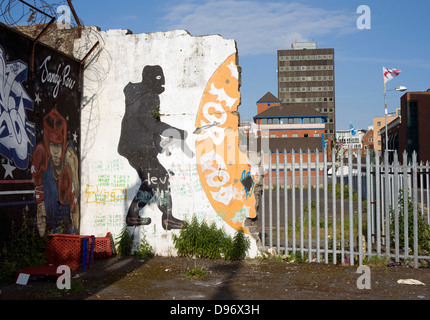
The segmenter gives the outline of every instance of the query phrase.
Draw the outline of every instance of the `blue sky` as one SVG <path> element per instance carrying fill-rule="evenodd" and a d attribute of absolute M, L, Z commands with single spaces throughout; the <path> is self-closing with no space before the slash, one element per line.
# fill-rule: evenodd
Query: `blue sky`
<path fill-rule="evenodd" d="M 400 85 L 408 87 L 408 91 L 423 91 L 430 88 L 430 57 L 429 24 L 430 0 L 412 0 L 408 2 L 396 0 L 308 0 L 296 1 L 274 0 L 263 1 L 251 0 L 189 0 L 181 1 L 159 0 L 155 1 L 127 0 L 73 0 L 78 15 L 85 25 L 99 27 L 103 30 L 114 29 L 127 29 L 139 33 L 184 29 L 194 36 L 218 34 L 227 39 L 235 39 L 238 47 L 239 63 L 242 68 L 242 103 L 239 109 L 242 121 L 251 119 L 256 113 L 256 101 L 269 91 L 277 96 L 277 49 L 290 49 L 291 41 L 317 41 L 319 48 L 335 48 L 336 96 L 336 112 L 337 130 L 348 129 L 350 121 L 357 129 L 365 129 L 372 124 L 372 116 L 384 116 L 384 97 L 382 67 L 401 69 L 402 73 L 386 85 L 388 90 Z M 357 26 L 357 20 L 361 14 L 356 11 L 360 5 L 368 5 L 371 13 L 371 29 L 360 30 Z M 388 112 L 394 112 L 399 105 L 402 93 L 389 91 L 388 96 Z"/>

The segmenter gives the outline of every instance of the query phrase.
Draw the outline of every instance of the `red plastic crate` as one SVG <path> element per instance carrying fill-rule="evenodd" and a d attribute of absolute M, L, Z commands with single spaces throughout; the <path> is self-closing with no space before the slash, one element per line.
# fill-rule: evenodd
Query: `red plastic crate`
<path fill-rule="evenodd" d="M 57 273 L 57 270 L 58 266 L 36 266 L 32 267 L 28 267 L 20 270 L 16 273 L 15 283 L 20 273 L 32 275 L 30 276 L 57 276 L 57 277 L 61 275 L 61 273 Z"/>
<path fill-rule="evenodd" d="M 84 236 L 64 234 L 53 234 L 48 236 L 48 242 L 46 251 L 47 255 L 47 264 L 56 266 L 63 265 L 67 265 L 74 271 L 79 270 L 83 266 L 85 267 L 91 265 L 93 256 L 92 243 L 94 237 L 90 236 Z M 83 239 L 88 238 L 88 243 L 87 248 L 83 248 Z M 83 256 L 86 255 L 86 260 L 84 265 L 83 263 Z"/>
<path fill-rule="evenodd" d="M 111 234 L 112 233 L 108 232 L 105 237 L 96 237 L 95 239 L 94 254 L 94 258 L 97 259 L 106 259 L 111 257 L 112 253 L 112 245 Z"/>

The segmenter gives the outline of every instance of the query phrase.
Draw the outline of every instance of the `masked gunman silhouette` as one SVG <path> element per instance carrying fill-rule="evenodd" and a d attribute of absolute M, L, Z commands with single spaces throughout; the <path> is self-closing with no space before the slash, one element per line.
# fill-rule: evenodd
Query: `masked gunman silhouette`
<path fill-rule="evenodd" d="M 169 173 L 157 159 L 157 155 L 165 151 L 160 144 L 162 134 L 174 130 L 184 142 L 187 136 L 184 130 L 178 129 L 160 121 L 160 100 L 159 95 L 164 92 L 165 79 L 162 68 L 158 66 L 145 66 L 142 73 L 142 83 L 128 83 L 124 89 L 126 109 L 122 122 L 121 135 L 118 147 L 118 153 L 128 159 L 129 163 L 137 172 L 141 180 L 141 185 L 128 210 L 126 221 L 128 226 L 148 225 L 152 220 L 148 217 L 142 217 L 138 214 L 144 206 L 151 202 L 155 202 L 162 213 L 162 225 L 165 230 L 178 229 L 182 228 L 183 222 L 173 217 Z"/>

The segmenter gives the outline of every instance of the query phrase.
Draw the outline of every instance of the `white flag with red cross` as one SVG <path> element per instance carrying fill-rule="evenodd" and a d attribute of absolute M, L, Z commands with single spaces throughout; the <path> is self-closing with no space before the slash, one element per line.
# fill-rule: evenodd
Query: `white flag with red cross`
<path fill-rule="evenodd" d="M 401 71 L 402 70 L 396 69 L 390 69 L 383 67 L 384 82 L 386 83 L 391 80 L 395 77 L 399 75 Z"/>

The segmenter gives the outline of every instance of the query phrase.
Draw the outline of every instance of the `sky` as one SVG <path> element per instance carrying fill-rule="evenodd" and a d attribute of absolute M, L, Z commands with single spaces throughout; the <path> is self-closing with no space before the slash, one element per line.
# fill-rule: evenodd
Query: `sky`
<path fill-rule="evenodd" d="M 430 1 L 426 0 L 305 0 L 297 1 L 275 0 L 144 0 L 73 0 L 74 8 L 85 26 L 97 26 L 103 30 L 116 29 L 130 29 L 134 34 L 185 29 L 193 36 L 218 34 L 227 39 L 234 39 L 237 44 L 240 65 L 242 69 L 241 104 L 239 108 L 242 121 L 251 121 L 257 112 L 256 102 L 269 91 L 277 97 L 277 50 L 290 49 L 293 41 L 316 41 L 319 48 L 335 48 L 335 84 L 336 130 L 349 129 L 350 123 L 357 129 L 366 129 L 371 126 L 373 116 L 384 116 L 384 87 L 382 67 L 400 69 L 402 74 L 387 83 L 388 113 L 400 107 L 400 98 L 404 93 L 392 90 L 398 86 L 405 86 L 410 91 L 425 91 L 430 88 L 430 43 L 429 39 L 430 23 L 428 17 L 430 10 Z M 356 10 L 362 5 L 367 6 L 370 19 L 363 20 L 365 12 Z M 367 25 L 367 29 L 359 28 L 356 20 Z"/>

